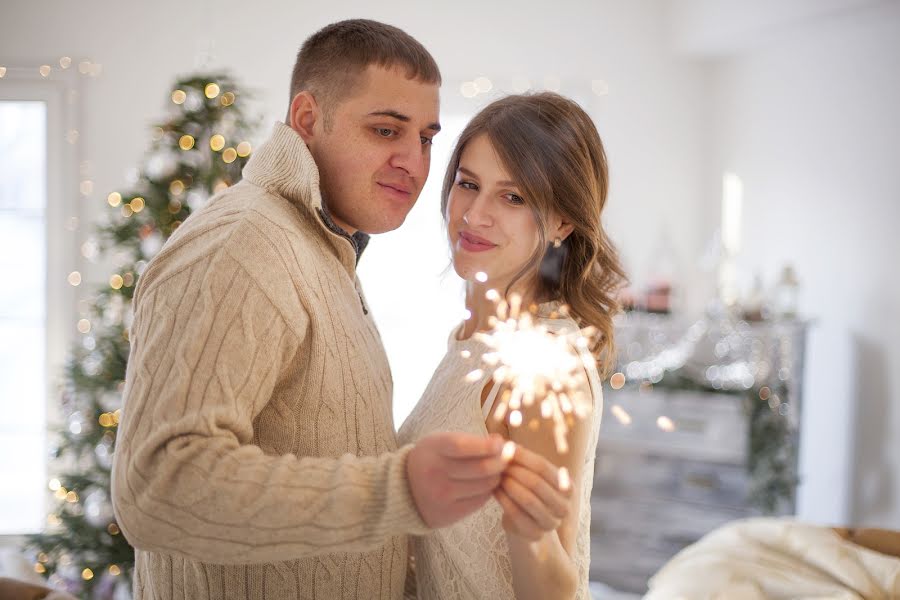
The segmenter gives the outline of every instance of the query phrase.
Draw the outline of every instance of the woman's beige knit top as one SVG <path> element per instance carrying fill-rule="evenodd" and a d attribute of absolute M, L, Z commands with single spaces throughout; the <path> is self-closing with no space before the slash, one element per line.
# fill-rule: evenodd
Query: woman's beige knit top
<path fill-rule="evenodd" d="M 483 507 L 452 525 L 414 539 L 415 569 L 419 600 L 515 600 L 510 553 L 502 523 L 503 512 L 498 502 L 491 498 Z M 489 368 L 479 381 L 467 382 L 467 374 L 480 365 L 487 346 L 474 338 L 459 341 L 455 330 L 450 337 L 447 352 L 418 404 L 401 427 L 399 436 L 402 443 L 411 443 L 434 431 L 451 430 L 487 436 L 487 430 L 481 403 L 482 390 L 492 377 Z M 586 451 L 580 491 L 581 497 L 578 529 L 573 557 L 579 576 L 577 600 L 590 600 L 588 582 L 590 559 L 591 494 L 596 450 L 602 413 L 602 390 L 600 378 L 594 365 L 585 364 L 586 373 L 592 392 L 593 410 L 588 417 L 591 421 L 591 432 Z M 549 318 L 557 304 L 548 302 L 539 307 L 539 323 L 554 333 L 577 331 L 577 324 L 569 318 Z"/>

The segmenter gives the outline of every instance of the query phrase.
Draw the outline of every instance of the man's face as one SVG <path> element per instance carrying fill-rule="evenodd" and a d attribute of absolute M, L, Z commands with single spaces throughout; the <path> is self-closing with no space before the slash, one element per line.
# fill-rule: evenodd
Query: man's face
<path fill-rule="evenodd" d="M 370 65 L 361 75 L 354 93 L 332 109 L 327 130 L 320 119 L 308 144 L 320 172 L 321 189 L 330 214 L 336 223 L 349 232 L 383 233 L 398 228 L 414 205 L 426 181 L 430 167 L 431 140 L 439 130 L 439 86 L 407 78 L 404 70 Z"/>

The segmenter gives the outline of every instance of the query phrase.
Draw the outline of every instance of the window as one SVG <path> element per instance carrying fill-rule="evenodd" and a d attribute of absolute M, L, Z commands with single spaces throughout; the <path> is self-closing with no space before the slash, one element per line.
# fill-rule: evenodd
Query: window
<path fill-rule="evenodd" d="M 16 535 L 39 532 L 43 528 L 50 499 L 48 488 L 48 428 L 59 422 L 59 387 L 66 355 L 76 335 L 76 290 L 65 281 L 68 274 L 78 268 L 78 223 L 77 144 L 65 140 L 75 131 L 79 86 L 76 72 L 59 72 L 43 78 L 36 69 L 10 68 L 0 83 L 0 271 L 0 467 L 0 546 L 15 542 Z"/>
<path fill-rule="evenodd" d="M 43 523 L 47 454 L 46 449 L 47 343 L 47 105 L 41 101 L 0 101 L 0 207 L 0 456 L 4 457 L 3 475 L 0 479 L 0 535 L 37 531 Z"/>

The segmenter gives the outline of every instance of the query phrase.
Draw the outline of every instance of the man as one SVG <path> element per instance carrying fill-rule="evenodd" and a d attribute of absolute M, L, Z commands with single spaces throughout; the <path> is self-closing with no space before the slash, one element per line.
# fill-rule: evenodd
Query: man
<path fill-rule="evenodd" d="M 328 26 L 303 43 L 293 72 L 289 114 L 246 165 L 243 181 L 220 194 L 183 224 L 145 271 L 136 294 L 123 416 L 113 474 L 113 499 L 119 525 L 136 550 L 135 598 L 401 598 L 407 566 L 407 534 L 421 534 L 456 521 L 484 504 L 501 481 L 505 465 L 499 439 L 448 433 L 425 437 L 415 445 L 397 449 L 391 406 L 392 386 L 388 362 L 356 276 L 356 264 L 371 234 L 399 228 L 418 197 L 429 171 L 431 138 L 439 131 L 439 70 L 422 45 L 396 27 L 357 19 Z M 532 470 L 551 482 L 555 473 L 548 463 L 533 460 Z"/>

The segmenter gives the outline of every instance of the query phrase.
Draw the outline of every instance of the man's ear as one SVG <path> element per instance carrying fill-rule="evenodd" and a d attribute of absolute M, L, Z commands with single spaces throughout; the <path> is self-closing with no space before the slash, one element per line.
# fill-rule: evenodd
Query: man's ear
<path fill-rule="evenodd" d="M 322 118 L 322 113 L 313 95 L 308 91 L 303 91 L 294 96 L 291 102 L 288 115 L 288 125 L 297 132 L 304 141 L 308 144 L 312 141 L 315 136 L 316 129 Z"/>

